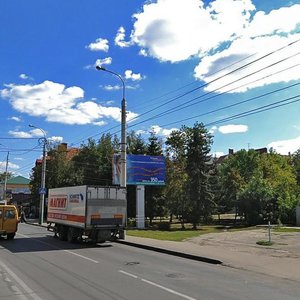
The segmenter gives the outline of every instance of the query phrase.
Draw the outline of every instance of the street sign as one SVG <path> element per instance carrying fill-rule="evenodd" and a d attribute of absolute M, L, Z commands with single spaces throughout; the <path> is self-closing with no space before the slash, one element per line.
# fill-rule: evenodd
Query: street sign
<path fill-rule="evenodd" d="M 47 190 L 46 188 L 39 188 L 39 194 L 42 195 L 42 194 L 46 194 Z"/>

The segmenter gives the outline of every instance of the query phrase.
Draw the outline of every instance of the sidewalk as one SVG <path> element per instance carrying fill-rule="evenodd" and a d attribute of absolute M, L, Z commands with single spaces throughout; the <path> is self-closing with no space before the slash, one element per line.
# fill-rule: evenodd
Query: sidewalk
<path fill-rule="evenodd" d="M 186 240 L 182 242 L 164 241 L 152 239 L 135 237 L 127 235 L 125 243 L 145 248 L 149 247 L 154 248 L 161 252 L 176 252 L 181 256 L 192 255 L 200 258 L 199 260 L 211 263 L 222 263 L 222 265 L 269 275 L 296 281 L 300 281 L 300 233 L 272 233 L 272 241 L 274 241 L 274 245 L 269 247 L 256 245 L 256 242 L 260 240 L 267 240 L 267 231 L 264 229 L 256 229 L 256 230 L 216 233 L 204 235 Z"/>

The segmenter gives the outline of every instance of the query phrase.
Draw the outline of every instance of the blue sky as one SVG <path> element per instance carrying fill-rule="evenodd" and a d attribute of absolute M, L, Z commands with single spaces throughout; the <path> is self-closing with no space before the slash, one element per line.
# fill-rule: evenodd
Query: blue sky
<path fill-rule="evenodd" d="M 121 75 L 126 85 L 128 128 L 142 134 L 146 140 L 151 129 L 164 139 L 173 129 L 178 129 L 183 125 L 192 126 L 196 121 L 203 122 L 214 135 L 213 154 L 222 155 L 232 148 L 236 151 L 240 149 L 270 147 L 283 154 L 297 150 L 300 145 L 300 65 L 300 1 L 272 0 L 220 0 L 203 2 L 199 0 L 159 0 L 153 1 L 127 0 L 63 0 L 29 0 L 25 1 L 1 0 L 0 5 L 0 117 L 1 124 L 0 144 L 0 171 L 4 171 L 7 152 L 10 151 L 8 171 L 27 176 L 42 151 L 38 141 L 43 131 L 27 126 L 31 124 L 45 131 L 47 138 L 53 142 L 65 142 L 71 147 L 76 147 L 91 137 L 96 139 L 108 132 L 119 134 L 120 106 L 122 96 L 121 81 L 110 73 L 95 70 L 95 65 L 100 65 Z"/>

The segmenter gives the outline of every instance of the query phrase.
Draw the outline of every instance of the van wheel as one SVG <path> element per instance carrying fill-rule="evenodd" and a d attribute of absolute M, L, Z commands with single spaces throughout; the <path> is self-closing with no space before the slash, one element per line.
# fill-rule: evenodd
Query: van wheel
<path fill-rule="evenodd" d="M 7 239 L 10 240 L 14 239 L 15 235 L 15 233 L 8 233 L 7 235 Z"/>
<path fill-rule="evenodd" d="M 61 225 L 58 229 L 58 235 L 60 240 L 62 241 L 66 241 L 67 239 L 68 231 L 68 227 L 62 225 L 62 227 Z"/>
<path fill-rule="evenodd" d="M 68 242 L 72 243 L 76 242 L 79 234 L 78 235 L 79 231 L 77 229 L 70 227 L 68 229 L 67 238 Z"/>

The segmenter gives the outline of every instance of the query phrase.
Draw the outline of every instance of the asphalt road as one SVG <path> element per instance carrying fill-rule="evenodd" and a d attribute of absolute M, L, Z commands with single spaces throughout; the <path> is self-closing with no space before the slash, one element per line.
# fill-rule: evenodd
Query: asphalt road
<path fill-rule="evenodd" d="M 300 291 L 299 283 L 286 280 L 282 280 L 245 271 L 232 269 L 221 265 L 213 265 L 132 247 L 116 243 L 107 243 L 95 246 L 82 244 L 70 244 L 53 238 L 53 234 L 40 227 L 21 223 L 15 240 L 9 241 L 4 239 L 0 240 L 0 298 L 9 300 L 22 299 L 56 299 L 71 300 L 98 299 L 102 300 L 111 299 L 121 300 L 186 299 L 190 300 L 197 299 L 265 299 L 279 300 L 299 299 Z"/>

